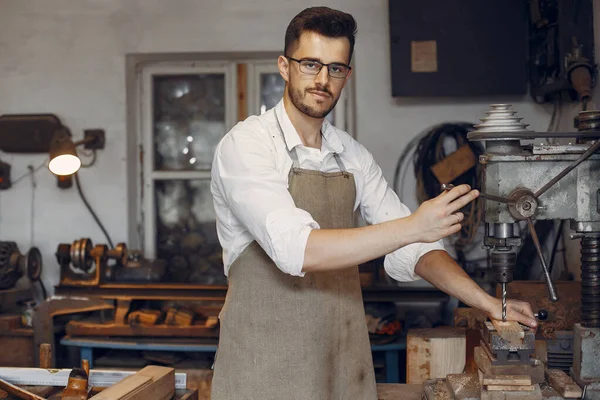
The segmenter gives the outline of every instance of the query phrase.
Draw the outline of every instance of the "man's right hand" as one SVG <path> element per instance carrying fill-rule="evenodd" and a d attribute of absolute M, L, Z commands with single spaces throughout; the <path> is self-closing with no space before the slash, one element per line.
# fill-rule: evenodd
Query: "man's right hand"
<path fill-rule="evenodd" d="M 465 184 L 454 187 L 452 190 L 445 192 L 434 198 L 423 202 L 421 205 L 411 216 L 416 226 L 419 231 L 418 236 L 420 242 L 434 242 L 460 231 L 461 227 L 461 222 L 464 217 L 463 213 L 457 212 L 480 195 L 478 190 L 471 190 L 470 186 Z"/>

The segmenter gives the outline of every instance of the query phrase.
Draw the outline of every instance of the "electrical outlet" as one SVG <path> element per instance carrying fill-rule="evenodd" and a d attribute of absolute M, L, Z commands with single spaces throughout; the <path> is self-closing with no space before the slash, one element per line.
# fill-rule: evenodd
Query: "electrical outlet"
<path fill-rule="evenodd" d="M 91 142 L 85 143 L 84 148 L 89 150 L 92 149 L 103 149 L 105 146 L 105 131 L 101 129 L 88 129 L 84 131 L 84 139 L 91 137 L 95 138 Z"/>

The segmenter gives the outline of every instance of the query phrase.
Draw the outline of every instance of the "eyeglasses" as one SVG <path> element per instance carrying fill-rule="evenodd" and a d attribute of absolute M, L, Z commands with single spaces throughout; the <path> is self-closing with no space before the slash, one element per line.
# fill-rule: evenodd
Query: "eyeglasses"
<path fill-rule="evenodd" d="M 333 63 L 327 64 L 312 60 L 303 59 L 301 60 L 286 56 L 288 59 L 299 63 L 299 67 L 301 72 L 309 75 L 316 75 L 320 73 L 321 69 L 325 66 L 327 67 L 329 76 L 333 78 L 345 78 L 348 74 L 352 68 L 348 65 L 339 63 Z"/>

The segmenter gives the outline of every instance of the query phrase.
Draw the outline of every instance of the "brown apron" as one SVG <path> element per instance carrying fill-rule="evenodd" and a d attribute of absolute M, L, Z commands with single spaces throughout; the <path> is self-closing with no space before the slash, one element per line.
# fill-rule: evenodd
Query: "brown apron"
<path fill-rule="evenodd" d="M 306 273 L 304 277 L 296 277 L 283 273 L 256 242 L 252 242 L 233 263 L 229 272 L 229 286 L 225 303 L 220 315 L 220 336 L 213 377 L 211 400 L 377 400 L 376 385 L 357 266 L 333 272 Z M 355 185 L 353 175 L 346 171 L 338 155 L 334 155 L 342 171 L 329 173 L 298 168 L 297 154 L 294 148 L 290 153 L 294 163 L 289 176 L 289 190 L 297 207 L 309 212 L 323 229 L 354 228 Z"/>

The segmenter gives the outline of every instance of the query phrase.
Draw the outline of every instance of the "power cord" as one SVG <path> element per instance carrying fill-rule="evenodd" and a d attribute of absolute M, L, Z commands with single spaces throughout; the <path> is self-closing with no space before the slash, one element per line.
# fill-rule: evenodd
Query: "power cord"
<path fill-rule="evenodd" d="M 452 153 L 445 150 L 449 143 L 453 143 L 454 151 L 465 145 L 469 145 L 477 160 L 484 151 L 480 143 L 467 140 L 467 134 L 474 129 L 473 124 L 464 122 L 456 123 L 445 123 L 432 128 L 419 142 L 414 155 L 413 163 L 414 171 L 417 182 L 417 197 L 420 203 L 438 196 L 440 192 L 440 183 L 432 172 L 432 167 Z M 457 252 L 462 254 L 469 246 L 473 244 L 483 217 L 483 209 L 481 199 L 470 203 L 461 210 L 465 215 L 461 229 L 456 236 L 453 244 Z M 474 189 L 480 189 L 482 178 L 482 168 L 478 162 L 475 166 L 456 178 L 451 183 L 455 185 L 467 184 Z"/>
<path fill-rule="evenodd" d="M 115 247 L 114 246 L 111 238 L 104 226 L 96 214 L 87 200 L 82 190 L 79 179 L 78 172 L 74 174 L 74 178 L 76 185 L 77 190 L 84 204 L 89 211 L 93 218 L 100 228 L 104 234 L 111 249 Z"/>

